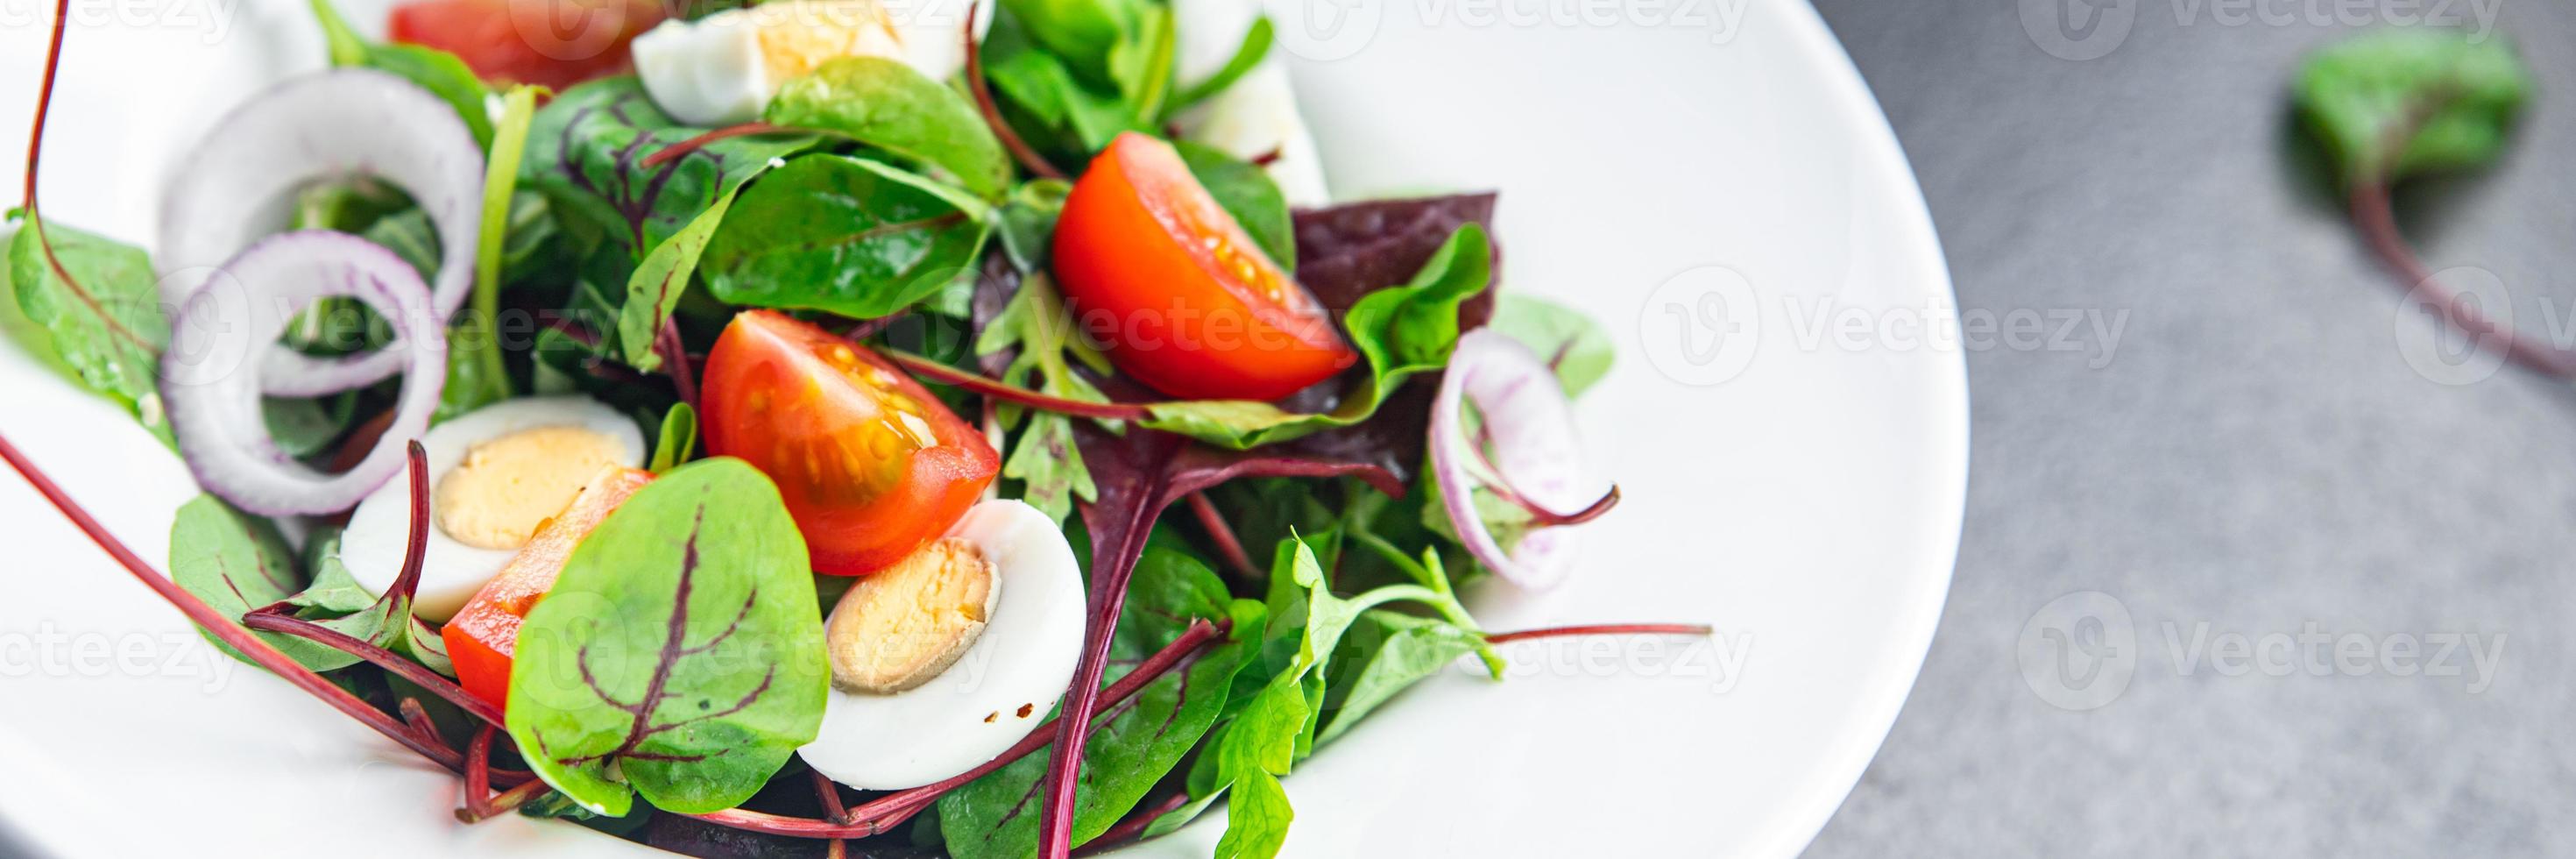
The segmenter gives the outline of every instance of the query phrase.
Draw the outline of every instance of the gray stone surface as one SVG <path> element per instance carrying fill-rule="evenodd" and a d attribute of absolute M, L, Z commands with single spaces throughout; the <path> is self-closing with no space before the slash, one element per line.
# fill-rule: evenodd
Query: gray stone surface
<path fill-rule="evenodd" d="M 2353 4 L 2255 0 L 2296 20 L 2272 24 L 2220 15 L 2230 0 L 2091 0 L 2135 16 L 2126 40 L 2102 58 L 2072 62 L 2045 53 L 2020 24 L 2021 7 L 2088 0 L 1817 0 L 1885 107 L 1914 164 L 1945 242 L 1963 310 L 2129 312 L 2111 363 L 2092 369 L 2087 354 L 1993 349 L 1970 354 L 1974 461 L 1962 553 L 1941 629 L 1911 699 L 1867 775 L 1810 849 L 1812 856 L 2527 856 L 2576 854 L 2576 732 L 2566 730 L 2576 486 L 2576 391 L 2511 369 L 2465 386 L 2440 385 L 2409 368 L 2398 335 L 2431 329 L 2400 314 L 2400 293 L 2370 260 L 2300 152 L 2285 93 L 2301 55 L 2358 29 L 2306 18 Z M 2401 221 L 2435 267 L 2477 266 L 2501 279 L 2526 330 L 2576 317 L 2576 9 L 2524 0 L 2504 4 L 2495 28 L 2521 45 L 2542 87 L 2505 161 L 2481 175 L 2418 184 L 2401 193 Z M 2489 686 L 2472 693 L 2472 678 L 2252 671 L 2225 677 L 2209 656 L 2190 657 L 2193 633 L 2298 634 L 2309 625 L 2374 642 L 2440 633 L 2506 637 Z M 2054 597 L 2091 589 L 2112 594 L 2135 621 L 2134 678 L 2121 696 L 2089 712 L 2054 707 L 2025 684 L 2016 652 L 2028 620 Z M 2408 4 L 2369 0 L 2367 16 Z"/>

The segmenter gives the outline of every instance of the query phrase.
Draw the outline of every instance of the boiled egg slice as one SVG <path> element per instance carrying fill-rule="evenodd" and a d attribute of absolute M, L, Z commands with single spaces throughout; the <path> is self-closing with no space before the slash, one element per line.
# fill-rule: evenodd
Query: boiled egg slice
<path fill-rule="evenodd" d="M 728 125 L 755 120 L 784 81 L 809 73 L 828 60 L 851 56 L 874 56 L 900 60 L 931 79 L 944 81 L 958 73 L 964 65 L 963 33 L 969 9 L 980 9 L 975 23 L 978 39 L 990 27 L 992 3 L 973 6 L 966 0 L 924 0 L 892 4 L 875 0 L 787 0 L 719 12 L 694 21 L 669 19 L 631 42 L 635 70 L 656 104 L 677 120 L 691 125 Z"/>
<path fill-rule="evenodd" d="M 424 560 L 412 611 L 426 620 L 444 622 L 510 561 L 547 520 L 562 512 L 594 475 L 607 466 L 638 467 L 646 455 L 641 431 L 634 420 L 586 396 L 513 398 L 434 425 L 422 438 L 431 490 L 430 518 Z M 359 583 L 379 595 L 392 586 L 401 569 L 408 542 L 412 488 L 400 477 L 375 491 L 356 507 L 340 540 L 340 559 Z"/>
<path fill-rule="evenodd" d="M 818 738 L 799 750 L 806 763 L 838 783 L 861 790 L 895 790 L 935 783 L 992 760 L 1044 721 L 1073 678 L 1085 636 L 1085 594 L 1080 567 L 1056 522 L 1020 500 L 987 500 L 970 509 L 948 535 L 894 566 L 858 580 L 825 621 L 833 680 Z"/>

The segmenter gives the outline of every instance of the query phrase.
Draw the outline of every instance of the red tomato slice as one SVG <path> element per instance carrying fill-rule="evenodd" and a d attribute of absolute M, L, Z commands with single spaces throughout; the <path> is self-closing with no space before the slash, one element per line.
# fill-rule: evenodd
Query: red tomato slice
<path fill-rule="evenodd" d="M 1358 360 L 1319 303 L 1276 265 L 1198 182 L 1170 145 L 1138 133 L 1125 133 L 1098 155 L 1075 185 L 1062 212 L 1052 246 L 1053 268 L 1082 325 L 1106 343 L 1108 356 L 1122 372 L 1168 394 L 1184 398 L 1274 400 L 1329 377 Z"/>
<path fill-rule="evenodd" d="M 390 40 L 452 52 L 486 80 L 538 84 L 558 91 L 584 81 L 625 71 L 631 66 L 628 50 L 632 38 L 658 24 L 664 17 L 661 5 L 651 0 L 420 0 L 396 7 L 389 20 Z"/>
<path fill-rule="evenodd" d="M 709 453 L 743 459 L 766 473 L 777 485 L 809 548 L 816 572 L 861 576 L 891 565 L 947 531 L 974 504 L 999 471 L 999 458 L 982 434 L 881 357 L 820 328 L 771 311 L 755 310 L 738 314 L 716 343 L 705 364 L 701 412 Z"/>
<path fill-rule="evenodd" d="M 603 469 L 561 513 L 546 521 L 494 579 L 486 583 L 440 631 L 460 683 L 470 693 L 505 709 L 517 634 L 525 616 L 554 584 L 566 560 L 584 536 L 620 504 L 654 478 L 649 472 L 624 468 Z"/>

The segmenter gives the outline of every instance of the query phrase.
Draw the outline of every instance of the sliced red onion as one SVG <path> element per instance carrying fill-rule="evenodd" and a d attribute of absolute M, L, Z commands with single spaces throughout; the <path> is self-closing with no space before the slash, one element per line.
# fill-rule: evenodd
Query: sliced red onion
<path fill-rule="evenodd" d="M 175 276 L 163 278 L 163 303 L 176 307 L 206 281 L 175 274 L 220 263 L 278 224 L 274 209 L 302 187 L 317 181 L 365 173 L 401 187 L 425 211 L 440 236 L 441 260 L 431 294 L 441 322 L 458 309 L 471 291 L 485 167 L 483 154 L 467 126 L 447 102 L 397 75 L 363 68 L 339 68 L 289 79 L 253 97 L 223 117 L 180 165 L 161 210 L 158 261 Z M 310 356 L 280 345 L 265 355 L 267 394 L 294 397 L 320 396 L 364 386 L 389 377 L 408 362 L 401 350 L 391 348 L 342 358 Z"/>
<path fill-rule="evenodd" d="M 1476 330 L 1459 338 L 1433 407 L 1429 444 L 1432 471 L 1454 529 L 1467 549 L 1486 566 L 1523 587 L 1546 588 L 1564 579 L 1575 559 L 1579 532 L 1569 525 L 1530 529 L 1509 553 L 1501 547 L 1474 506 L 1475 489 L 1495 490 L 1559 517 L 1577 517 L 1607 494 L 1610 486 L 1587 469 L 1568 400 L 1551 368 L 1525 345 L 1492 330 Z M 1472 403 L 1481 415 L 1482 441 L 1465 435 L 1465 406 Z"/>
<path fill-rule="evenodd" d="M 262 238 L 224 264 L 180 306 L 162 363 L 162 394 L 181 453 L 203 488 L 245 510 L 260 515 L 328 514 L 349 508 L 405 467 L 406 443 L 425 432 L 447 374 L 442 315 L 433 309 L 433 296 L 414 268 L 387 249 L 349 234 L 311 229 Z M 390 425 L 358 465 L 336 475 L 313 470 L 281 452 L 270 437 L 261 411 L 264 376 L 277 366 L 262 360 L 298 310 L 332 295 L 354 297 L 395 326 L 399 340 L 384 350 L 406 374 Z"/>

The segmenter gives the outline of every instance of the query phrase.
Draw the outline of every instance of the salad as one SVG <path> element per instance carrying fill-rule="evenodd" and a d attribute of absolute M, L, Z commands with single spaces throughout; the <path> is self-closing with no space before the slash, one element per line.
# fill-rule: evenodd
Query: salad
<path fill-rule="evenodd" d="M 152 252 L 43 218 L 33 187 L 64 29 L 58 13 L 6 273 L 29 347 L 131 412 L 188 464 L 205 493 L 176 511 L 166 575 L 130 551 L 3 438 L 0 457 L 212 640 L 461 777 L 464 824 L 507 814 L 552 818 L 681 853 L 748 857 L 862 851 L 1052 857 L 1169 833 L 1226 800 L 1221 855 L 1275 855 L 1294 815 L 1280 778 L 1414 683 L 1464 662 L 1502 679 L 1501 642 L 1554 635 L 1706 635 L 1692 624 L 1608 624 L 1492 633 L 1460 601 L 1468 584 L 1546 589 L 1574 571 L 1581 525 L 1616 505 L 1617 488 L 1585 465 L 1569 403 L 1609 368 L 1607 336 L 1573 311 L 1500 289 L 1492 193 L 1333 202 L 1265 18 L 1229 0 L 1022 0 L 952 9 L 827 0 L 668 9 L 620 0 L 548 0 L 583 19 L 570 53 L 513 20 L 530 4 L 426 0 L 396 10 L 388 43 L 362 39 L 326 0 L 313 2 L 331 61 L 237 105 L 187 155 L 165 193 Z"/>

